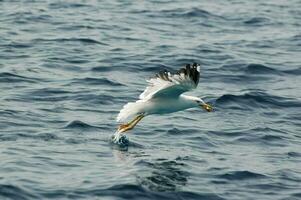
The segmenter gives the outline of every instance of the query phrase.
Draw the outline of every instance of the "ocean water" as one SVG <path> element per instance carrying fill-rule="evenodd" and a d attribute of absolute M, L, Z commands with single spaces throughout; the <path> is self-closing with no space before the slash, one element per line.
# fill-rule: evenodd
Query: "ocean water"
<path fill-rule="evenodd" d="M 301 0 L 257 1 L 229 0 L 207 1 L 124 1 L 120 0 L 106 1 L 57 1 L 31 0 L 17 1 L 1 0 L 0 5 L 0 92 L 0 199 L 93 199 L 116 200 L 130 199 L 233 200 L 274 199 L 289 200 L 301 199 L 301 9 Z M 162 69 L 175 71 L 187 63 L 197 62 L 201 64 L 201 75 L 199 87 L 190 94 L 202 97 L 214 106 L 215 112 L 209 113 L 197 108 L 167 115 L 146 117 L 128 134 L 129 144 L 121 148 L 111 143 L 110 139 L 119 124 L 114 120 L 125 103 L 136 100 L 146 86 L 146 80 Z"/>

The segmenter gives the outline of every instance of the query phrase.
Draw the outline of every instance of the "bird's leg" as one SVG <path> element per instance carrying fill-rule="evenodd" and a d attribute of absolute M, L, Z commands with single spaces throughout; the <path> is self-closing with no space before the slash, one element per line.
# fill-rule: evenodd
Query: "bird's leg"
<path fill-rule="evenodd" d="M 134 128 L 136 125 L 144 116 L 143 114 L 136 116 L 133 120 L 128 123 L 120 125 L 118 128 L 118 132 L 121 133 L 125 132 Z"/>

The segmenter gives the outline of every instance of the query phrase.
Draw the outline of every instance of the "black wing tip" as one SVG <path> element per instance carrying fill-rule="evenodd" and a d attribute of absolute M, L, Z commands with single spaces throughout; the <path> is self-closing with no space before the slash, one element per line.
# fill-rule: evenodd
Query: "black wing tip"
<path fill-rule="evenodd" d="M 197 85 L 199 81 L 199 74 L 200 74 L 198 70 L 198 67 L 201 66 L 197 63 L 195 62 L 191 64 L 186 64 L 186 68 L 181 68 L 178 72 L 179 74 L 183 73 L 187 76 L 189 76 L 189 78 L 193 80 L 193 82 Z"/>
<path fill-rule="evenodd" d="M 183 75 L 187 76 L 197 85 L 199 81 L 199 74 L 198 67 L 201 66 L 197 63 L 195 62 L 191 64 L 186 64 L 185 68 L 182 68 L 177 71 L 177 74 L 185 74 Z M 156 77 L 166 81 L 171 81 L 169 77 L 169 71 L 165 69 L 156 74 Z"/>
<path fill-rule="evenodd" d="M 165 69 L 156 74 L 156 77 L 166 81 L 171 81 L 169 78 L 169 73 L 168 75 L 169 72 Z"/>

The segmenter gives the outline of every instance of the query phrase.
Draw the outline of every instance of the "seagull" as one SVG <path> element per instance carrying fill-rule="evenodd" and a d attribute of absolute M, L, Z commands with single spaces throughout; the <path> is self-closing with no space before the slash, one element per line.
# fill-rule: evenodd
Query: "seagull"
<path fill-rule="evenodd" d="M 199 80 L 200 72 L 200 65 L 196 63 L 191 64 L 193 65 L 187 64 L 185 68 L 181 68 L 180 70 L 173 74 L 166 70 L 159 72 L 155 77 L 150 79 L 147 81 L 149 84 L 140 96 L 138 101 L 134 102 L 130 102 L 123 106 L 117 117 L 117 122 L 123 122 L 130 118 L 133 118 L 132 121 L 120 125 L 117 130 L 117 133 L 123 133 L 134 128 L 143 118 L 149 115 L 158 114 L 166 114 L 175 112 L 195 107 L 200 107 L 209 112 L 213 110 L 212 106 L 204 102 L 201 98 L 182 94 L 196 88 L 198 84 Z"/>

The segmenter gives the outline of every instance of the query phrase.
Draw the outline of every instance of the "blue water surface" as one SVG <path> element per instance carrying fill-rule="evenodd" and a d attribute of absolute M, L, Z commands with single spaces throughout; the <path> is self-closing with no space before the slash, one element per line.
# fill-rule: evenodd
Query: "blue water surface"
<path fill-rule="evenodd" d="M 64 1 L 26 0 L 20 1 L 0 0 L 0 163 L 0 199 L 102 199 L 106 200 L 125 199 L 171 199 L 252 200 L 256 199 L 281 200 L 301 199 L 301 6 L 300 0 L 258 1 L 229 0 L 207 1 L 154 0 L 148 1 L 128 1 L 124 0 L 102 1 Z M 125 103 L 136 100 L 147 84 L 145 80 L 164 68 L 175 71 L 187 63 L 197 62 L 201 64 L 201 75 L 199 87 L 190 94 L 202 97 L 214 106 L 215 112 L 207 113 L 197 108 L 168 115 L 146 117 L 128 135 L 129 143 L 121 149 L 109 141 L 118 124 L 114 119 Z"/>

